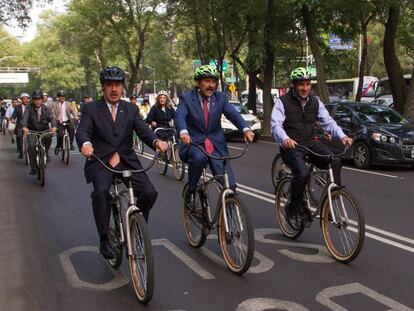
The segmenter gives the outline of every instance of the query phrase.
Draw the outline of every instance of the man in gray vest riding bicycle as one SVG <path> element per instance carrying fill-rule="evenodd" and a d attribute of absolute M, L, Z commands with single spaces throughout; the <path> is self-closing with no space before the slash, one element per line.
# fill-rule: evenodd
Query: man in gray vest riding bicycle
<path fill-rule="evenodd" d="M 292 228 L 296 227 L 295 221 L 297 212 L 302 208 L 303 200 L 303 193 L 310 174 L 309 170 L 305 162 L 305 157 L 306 153 L 302 150 L 295 147 L 299 144 L 303 145 L 315 152 L 321 154 L 333 154 L 326 145 L 313 140 L 315 129 L 317 123 L 334 138 L 341 140 L 344 145 L 348 146 L 352 146 L 352 139 L 345 135 L 343 131 L 332 118 L 322 102 L 317 98 L 311 95 L 311 82 L 312 78 L 308 69 L 300 67 L 291 72 L 290 77 L 291 87 L 287 94 L 278 98 L 272 110 L 271 123 L 271 131 L 275 140 L 280 146 L 280 151 L 283 161 L 288 165 L 292 172 L 293 176 L 290 202 L 286 207 L 287 221 Z M 331 161 L 335 183 L 341 187 L 340 171 L 342 165 L 340 158 L 334 157 Z M 327 159 L 313 157 L 311 156 L 310 161 L 320 168 L 328 166 Z"/>

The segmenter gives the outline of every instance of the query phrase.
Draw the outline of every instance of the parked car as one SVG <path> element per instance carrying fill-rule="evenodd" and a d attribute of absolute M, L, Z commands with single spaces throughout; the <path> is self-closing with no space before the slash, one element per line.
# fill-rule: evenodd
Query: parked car
<path fill-rule="evenodd" d="M 372 104 L 377 104 L 386 106 L 392 108 L 394 108 L 393 97 L 392 95 L 385 95 L 381 96 L 372 101 Z"/>
<path fill-rule="evenodd" d="M 230 101 L 229 103 L 233 105 L 238 112 L 240 113 L 243 118 L 248 124 L 251 129 L 255 134 L 255 142 L 259 138 L 262 129 L 260 120 L 255 116 L 248 111 L 244 105 L 237 101 Z M 238 138 L 243 137 L 243 134 L 237 129 L 235 125 L 231 122 L 223 115 L 221 119 L 221 125 L 223 129 L 225 135 L 227 139 L 234 138 Z"/>
<path fill-rule="evenodd" d="M 412 122 L 408 120 L 391 108 L 382 105 L 351 102 L 343 102 L 326 106 L 331 115 L 342 128 L 346 134 L 354 139 L 353 146 L 345 156 L 353 159 L 354 165 L 359 168 L 368 168 L 373 164 L 410 164 L 414 167 L 414 126 Z M 334 140 L 327 144 L 337 149 L 343 148 L 340 142 Z"/>

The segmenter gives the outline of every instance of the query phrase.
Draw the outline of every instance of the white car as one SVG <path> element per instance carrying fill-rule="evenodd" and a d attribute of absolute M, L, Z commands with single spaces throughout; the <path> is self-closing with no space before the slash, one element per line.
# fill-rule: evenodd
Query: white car
<path fill-rule="evenodd" d="M 259 119 L 248 111 L 244 105 L 237 101 L 230 101 L 229 103 L 233 105 L 238 112 L 240 113 L 243 118 L 248 124 L 248 125 L 255 134 L 254 142 L 258 139 L 261 133 L 262 129 L 261 123 Z M 235 125 L 231 122 L 223 115 L 221 119 L 221 125 L 223 129 L 226 138 L 230 138 L 243 137 L 243 134 L 237 129 Z"/>
<path fill-rule="evenodd" d="M 386 106 L 392 108 L 394 108 L 393 100 L 393 96 L 391 95 L 384 95 L 377 98 L 370 103 L 375 104 L 377 104 Z"/>

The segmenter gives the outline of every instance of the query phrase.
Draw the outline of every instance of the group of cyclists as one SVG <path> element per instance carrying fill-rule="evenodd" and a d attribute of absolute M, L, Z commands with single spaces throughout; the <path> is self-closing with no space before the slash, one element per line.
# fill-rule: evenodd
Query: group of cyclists
<path fill-rule="evenodd" d="M 21 94 L 21 105 L 16 104 L 12 113 L 5 111 L 5 118 L 16 124 L 18 158 L 22 158 L 22 139 L 31 131 L 42 131 L 50 129 L 52 134 L 59 133 L 55 153 L 62 147 L 62 132 L 64 125 L 69 133 L 71 150 L 75 149 L 73 143 L 75 135 L 80 152 L 89 159 L 85 163 L 85 173 L 86 181 L 93 184 L 92 201 L 93 213 L 100 238 L 100 252 L 106 260 L 116 257 L 116 251 L 109 238 L 110 230 L 111 197 L 110 190 L 113 174 L 101 166 L 91 155 L 95 155 L 116 170 L 141 169 L 141 164 L 133 148 L 133 132 L 152 149 L 165 153 L 168 149 L 167 138 L 168 132 L 161 132 L 157 135 L 152 131 L 159 127 L 168 128 L 175 127 L 180 141 L 180 159 L 188 164 L 188 190 L 184 199 L 186 205 L 190 208 L 194 205 L 194 193 L 203 170 L 208 163 L 214 176 L 223 174 L 223 163 L 210 158 L 206 154 L 217 156 L 228 156 L 228 150 L 221 124 L 221 119 L 223 115 L 244 133 L 245 141 L 252 142 L 255 135 L 247 123 L 229 102 L 225 94 L 217 90 L 219 78 L 217 69 L 210 65 L 204 65 L 196 69 L 194 89 L 181 95 L 177 109 L 173 108 L 168 93 L 164 91 L 159 92 L 152 108 L 147 98 L 140 103 L 136 96 L 131 96 L 129 102 L 121 99 L 124 92 L 125 82 L 125 73 L 119 67 L 104 67 L 100 73 L 100 79 L 103 95 L 101 99 L 94 101 L 89 97 L 85 97 L 85 103 L 79 113 L 66 98 L 64 91 L 57 92 L 57 101 L 50 103 L 44 100 L 44 93 L 39 90 L 32 91 L 31 102 L 28 93 Z M 291 88 L 287 94 L 277 99 L 273 107 L 271 119 L 271 132 L 280 149 L 281 156 L 292 172 L 293 177 L 290 202 L 285 206 L 289 224 L 296 228 L 297 214 L 303 203 L 303 192 L 309 177 L 308 167 L 305 163 L 305 152 L 295 147 L 300 144 L 320 154 L 332 154 L 330 150 L 320 143 L 313 140 L 316 123 L 335 138 L 340 139 L 344 145 L 351 146 L 353 140 L 346 136 L 329 114 L 320 100 L 311 95 L 311 73 L 305 68 L 296 68 L 290 74 Z M 132 178 L 132 184 L 144 217 L 148 221 L 149 213 L 157 198 L 157 192 L 146 173 L 140 173 Z M 341 187 L 340 173 L 341 167 L 340 157 L 331 162 L 336 186 Z M 31 166 L 30 174 L 35 174 L 33 141 L 28 140 L 28 149 Z M 231 189 L 235 190 L 237 185 L 231 168 L 228 163 L 227 169 Z M 326 159 L 309 159 L 319 167 L 328 166 Z M 51 142 L 51 136 L 43 138 L 48 152 Z M 191 144 L 202 146 L 204 153 Z"/>

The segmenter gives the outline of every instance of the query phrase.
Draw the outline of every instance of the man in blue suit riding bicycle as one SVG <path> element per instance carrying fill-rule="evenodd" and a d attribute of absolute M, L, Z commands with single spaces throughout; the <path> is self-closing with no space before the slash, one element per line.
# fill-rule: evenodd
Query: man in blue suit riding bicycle
<path fill-rule="evenodd" d="M 190 142 L 203 146 L 208 154 L 219 156 L 223 156 L 228 155 L 228 150 L 221 124 L 221 118 L 223 114 L 229 120 L 240 130 L 244 132 L 244 136 L 247 141 L 252 142 L 255 134 L 250 129 L 247 123 L 229 102 L 225 94 L 216 90 L 218 85 L 218 76 L 216 68 L 210 65 L 203 65 L 197 69 L 194 78 L 197 83 L 196 88 L 189 92 L 183 94 L 180 99 L 175 118 L 175 124 L 181 140 L 180 147 L 180 157 L 184 162 L 188 163 L 188 179 L 189 189 L 187 197 L 185 199 L 186 204 L 190 205 L 194 205 L 194 194 L 199 179 L 205 166 L 208 163 L 213 174 L 218 175 L 223 174 L 223 165 L 221 161 L 213 160 L 208 161 L 208 157 L 195 147 L 190 145 Z M 236 188 L 235 180 L 230 165 L 228 164 L 228 168 L 230 185 L 232 189 Z"/>

